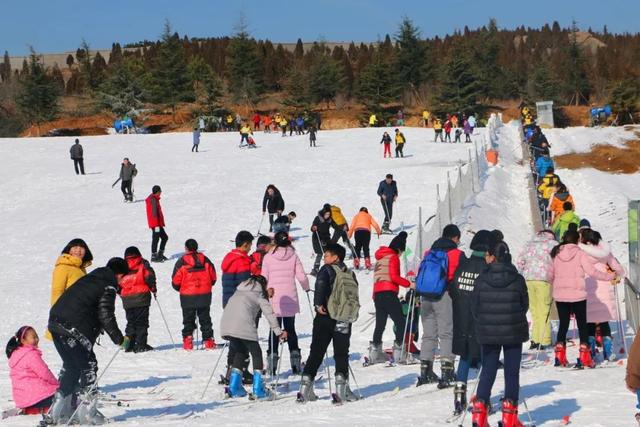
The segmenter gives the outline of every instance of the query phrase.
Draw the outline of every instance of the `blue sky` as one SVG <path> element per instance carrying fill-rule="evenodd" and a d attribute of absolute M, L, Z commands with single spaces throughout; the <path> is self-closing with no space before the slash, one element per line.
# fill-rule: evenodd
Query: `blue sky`
<path fill-rule="evenodd" d="M 179 1 L 157 0 L 24 0 L 4 2 L 0 16 L 0 51 L 8 50 L 12 56 L 26 54 L 30 45 L 42 53 L 75 50 L 83 38 L 94 48 L 110 48 L 112 41 L 123 43 L 158 38 L 165 19 L 169 19 L 175 31 L 192 37 L 221 36 L 231 34 L 242 12 L 246 16 L 251 34 L 257 38 L 268 38 L 275 42 L 295 41 L 299 37 L 306 41 L 321 39 L 329 41 L 375 41 L 388 33 L 393 34 L 403 16 L 408 16 L 421 28 L 424 36 L 444 35 L 467 26 L 474 28 L 483 25 L 492 17 L 496 18 L 500 27 L 513 28 L 521 25 L 537 27 L 556 19 L 562 26 L 569 26 L 574 18 L 582 29 L 590 27 L 601 30 L 605 24 L 611 32 L 640 32 L 640 0 L 535 0 L 531 1 L 515 0 L 315 0 L 183 0 Z"/>

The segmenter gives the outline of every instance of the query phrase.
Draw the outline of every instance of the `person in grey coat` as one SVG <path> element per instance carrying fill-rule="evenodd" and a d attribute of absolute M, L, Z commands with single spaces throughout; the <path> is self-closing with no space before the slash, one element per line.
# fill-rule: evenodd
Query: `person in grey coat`
<path fill-rule="evenodd" d="M 136 165 L 130 162 L 129 158 L 124 158 L 122 163 L 119 177 L 121 180 L 121 190 L 123 194 L 126 201 L 133 202 L 133 194 L 132 185 L 133 179 L 137 174 Z"/>
<path fill-rule="evenodd" d="M 242 385 L 242 372 L 245 360 L 251 355 L 254 372 L 253 377 L 253 395 L 259 398 L 266 397 L 262 376 L 263 360 L 261 348 L 258 342 L 258 335 L 256 319 L 261 311 L 267 320 L 273 332 L 282 341 L 286 341 L 287 333 L 280 328 L 278 322 L 268 298 L 271 290 L 267 291 L 267 280 L 262 276 L 253 276 L 238 285 L 235 292 L 226 305 L 223 312 L 220 329 L 222 338 L 229 341 L 230 351 L 235 353 L 229 382 L 228 393 L 231 397 L 242 397 L 247 394 Z"/>
<path fill-rule="evenodd" d="M 196 126 L 193 131 L 193 144 L 191 152 L 198 152 L 198 148 L 200 141 L 200 128 L 199 130 Z"/>
<path fill-rule="evenodd" d="M 83 159 L 83 146 L 79 143 L 79 139 L 76 138 L 74 144 L 70 149 L 70 156 L 74 163 L 74 168 L 77 175 L 81 174 L 85 175 Z"/>

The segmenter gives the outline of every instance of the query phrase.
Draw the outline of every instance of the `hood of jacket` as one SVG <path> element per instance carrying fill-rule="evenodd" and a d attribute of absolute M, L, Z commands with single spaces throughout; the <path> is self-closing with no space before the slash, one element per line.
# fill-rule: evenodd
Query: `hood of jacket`
<path fill-rule="evenodd" d="M 250 256 L 244 252 L 238 249 L 234 249 L 224 257 L 221 268 L 224 272 L 230 270 L 231 265 L 238 261 L 247 262 L 245 263 L 250 263 L 250 260 L 246 259 Z M 191 257 L 192 261 L 194 259 Z"/>
<path fill-rule="evenodd" d="M 457 247 L 456 243 L 452 240 L 448 238 L 441 237 L 436 240 L 431 246 L 431 250 L 440 250 L 448 252 L 449 251 L 457 248 Z"/>
<path fill-rule="evenodd" d="M 556 256 L 559 259 L 564 262 L 568 262 L 572 260 L 579 254 L 580 250 L 579 246 L 575 244 L 566 244 L 561 247 Z"/>
<path fill-rule="evenodd" d="M 270 251 L 269 254 L 276 259 L 280 261 L 287 261 L 294 257 L 296 253 L 295 249 L 293 247 L 289 246 L 290 247 L 279 247 L 274 250 Z"/>
<path fill-rule="evenodd" d="M 66 265 L 78 268 L 83 268 L 83 264 L 82 259 L 72 255 L 68 254 L 61 254 L 56 261 L 55 266 L 64 265 Z"/>
<path fill-rule="evenodd" d="M 519 273 L 514 265 L 510 263 L 502 263 L 496 262 L 488 265 L 487 271 L 483 274 L 487 274 L 487 281 L 491 287 L 498 288 L 504 288 L 506 287 L 517 279 Z"/>
<path fill-rule="evenodd" d="M 575 212 L 573 211 L 566 211 L 557 219 L 561 222 L 568 223 L 576 222 L 579 222 L 579 218 Z"/>
<path fill-rule="evenodd" d="M 609 243 L 602 241 L 597 245 L 592 245 L 579 243 L 579 248 L 589 255 L 598 260 L 604 260 L 610 256 L 611 252 L 611 248 Z"/>
<path fill-rule="evenodd" d="M 236 291 L 237 292 L 251 292 L 256 293 L 259 295 L 263 294 L 262 293 L 262 288 L 260 284 L 254 280 L 249 279 L 242 282 L 237 286 Z"/>
<path fill-rule="evenodd" d="M 556 192 L 555 195 L 556 198 L 563 202 L 567 200 L 570 194 L 567 192 Z"/>
<path fill-rule="evenodd" d="M 29 345 L 22 345 L 16 348 L 9 359 L 8 364 L 12 369 L 19 364 L 22 359 L 32 352 L 36 352 L 40 355 L 42 354 L 41 350 L 33 346 Z"/>
<path fill-rule="evenodd" d="M 394 255 L 398 256 L 397 255 L 397 253 L 392 249 L 386 246 L 381 246 L 375 253 L 375 260 L 379 260 L 387 256 Z"/>

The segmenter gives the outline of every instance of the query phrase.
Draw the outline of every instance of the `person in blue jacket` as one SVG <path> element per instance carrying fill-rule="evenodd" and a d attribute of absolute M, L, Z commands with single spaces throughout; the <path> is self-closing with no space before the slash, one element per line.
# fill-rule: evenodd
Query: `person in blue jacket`
<path fill-rule="evenodd" d="M 384 180 L 379 183 L 377 193 L 380 198 L 384 213 L 384 220 L 382 228 L 383 232 L 390 232 L 390 223 L 393 213 L 393 204 L 396 200 L 398 196 L 397 184 L 392 174 L 387 174 Z"/>
<path fill-rule="evenodd" d="M 535 163 L 535 167 L 537 172 L 540 177 L 545 176 L 549 168 L 553 168 L 555 166 L 554 165 L 553 161 L 548 154 L 546 154 L 539 157 L 538 158 Z"/>

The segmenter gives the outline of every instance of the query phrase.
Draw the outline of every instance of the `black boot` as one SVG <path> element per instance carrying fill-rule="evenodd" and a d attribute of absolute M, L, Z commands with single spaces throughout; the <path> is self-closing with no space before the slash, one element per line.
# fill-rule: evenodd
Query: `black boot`
<path fill-rule="evenodd" d="M 454 389 L 454 414 L 458 415 L 463 413 L 466 409 L 467 406 L 466 389 L 467 388 L 466 383 L 461 382 L 457 382 Z"/>
<path fill-rule="evenodd" d="M 433 368 L 433 361 L 421 361 L 420 372 L 416 386 L 438 382 L 439 380 L 438 376 L 434 373 Z"/>
<path fill-rule="evenodd" d="M 228 385 L 231 373 L 232 368 L 231 366 L 227 366 L 226 372 L 224 376 L 221 375 L 221 378 L 218 384 L 223 385 Z"/>
<path fill-rule="evenodd" d="M 447 360 L 441 360 L 441 376 L 440 380 L 438 384 L 438 388 L 441 389 L 449 387 L 456 381 L 454 370 L 454 362 Z"/>
<path fill-rule="evenodd" d="M 157 255 L 160 262 L 163 262 L 168 260 L 167 256 L 166 258 L 163 250 L 160 250 Z"/>

